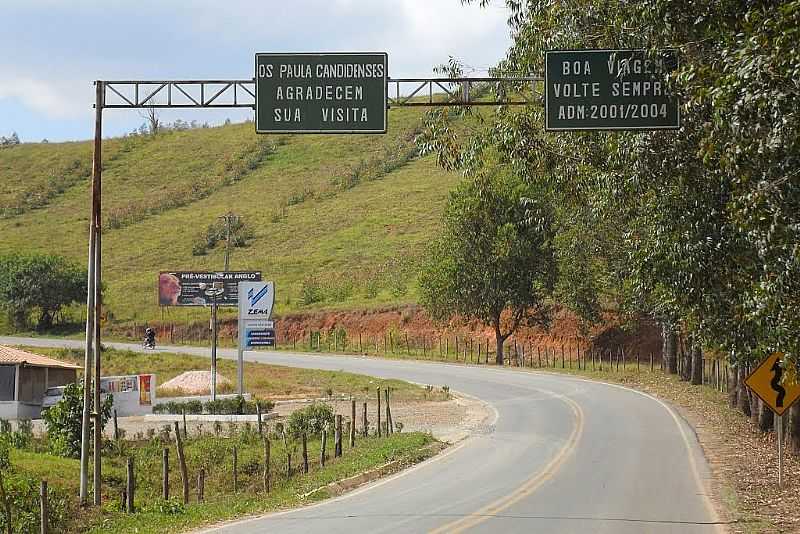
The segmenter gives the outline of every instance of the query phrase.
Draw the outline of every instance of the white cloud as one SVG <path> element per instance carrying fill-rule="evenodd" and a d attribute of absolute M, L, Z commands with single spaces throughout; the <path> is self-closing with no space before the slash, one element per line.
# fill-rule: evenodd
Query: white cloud
<path fill-rule="evenodd" d="M 494 65 L 503 57 L 510 41 L 506 24 L 507 10 L 497 5 L 486 9 L 473 5 L 463 6 L 459 0 L 227 0 L 224 5 L 217 0 L 194 0 L 190 3 L 143 0 L 135 4 L 120 1 L 74 0 L 68 3 L 58 0 L 12 0 L 0 18 L 0 48 L 16 51 L 0 58 L 0 98 L 4 104 L 20 102 L 40 127 L 41 135 L 50 137 L 46 121 L 69 120 L 75 137 L 88 137 L 93 98 L 92 79 L 148 79 L 248 77 L 252 75 L 252 53 L 262 51 L 388 51 L 391 77 L 430 76 L 433 67 L 444 62 L 451 55 L 480 70 Z M 134 113 L 110 114 L 124 131 L 142 122 Z M 207 112 L 180 111 L 182 117 L 202 120 Z"/>
<path fill-rule="evenodd" d="M 15 98 L 22 102 L 27 108 L 53 119 L 72 119 L 84 117 L 91 112 L 91 86 L 84 81 L 66 80 L 38 79 L 31 77 L 13 77 L 9 78 L 0 78 L 0 100 L 7 98 Z"/>

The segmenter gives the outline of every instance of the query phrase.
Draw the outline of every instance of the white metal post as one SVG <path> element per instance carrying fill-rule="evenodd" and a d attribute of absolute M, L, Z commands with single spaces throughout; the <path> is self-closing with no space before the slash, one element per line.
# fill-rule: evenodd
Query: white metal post
<path fill-rule="evenodd" d="M 778 446 L 778 484 L 779 488 L 783 488 L 783 415 L 776 415 L 776 430 Z"/>

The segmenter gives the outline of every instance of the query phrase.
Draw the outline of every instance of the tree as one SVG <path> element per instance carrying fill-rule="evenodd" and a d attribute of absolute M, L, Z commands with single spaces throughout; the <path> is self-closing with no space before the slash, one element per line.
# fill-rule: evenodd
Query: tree
<path fill-rule="evenodd" d="M 144 108 L 144 111 L 140 113 L 140 116 L 146 120 L 146 124 L 139 128 L 139 133 L 142 134 L 149 133 L 149 135 L 154 136 L 160 132 L 162 125 L 160 118 L 160 114 L 157 107 L 151 105 Z"/>
<path fill-rule="evenodd" d="M 80 456 L 81 447 L 83 397 L 83 383 L 65 385 L 62 399 L 53 406 L 44 411 L 42 415 L 47 429 L 48 437 L 48 444 L 52 453 L 62 456 L 76 458 Z M 113 397 L 109 394 L 103 401 L 100 409 L 101 421 L 101 429 L 104 428 L 112 413 Z M 90 442 L 91 442 L 94 429 L 94 425 L 90 424 Z"/>
<path fill-rule="evenodd" d="M 9 137 L 0 136 L 0 148 L 5 147 L 15 146 L 20 144 L 20 140 L 16 132 L 12 132 L 11 136 Z"/>
<path fill-rule="evenodd" d="M 451 194 L 445 211 L 443 232 L 431 247 L 419 279 L 423 303 L 436 320 L 446 320 L 456 315 L 466 319 L 476 319 L 495 330 L 497 365 L 503 364 L 503 342 L 522 325 L 546 325 L 549 321 L 549 300 L 554 288 L 556 266 L 552 242 L 551 215 L 549 207 L 532 195 L 533 190 L 508 172 L 489 166 L 460 185 Z"/>
<path fill-rule="evenodd" d="M 526 178 L 549 182 L 561 209 L 568 206 L 592 217 L 616 217 L 619 223 L 598 252 L 607 260 L 627 256 L 627 265 L 609 261 L 608 275 L 621 273 L 625 290 L 616 295 L 664 323 L 666 333 L 678 327 L 686 334 L 694 334 L 697 343 L 729 351 L 732 362 L 750 363 L 779 348 L 795 363 L 800 349 L 800 254 L 800 193 L 796 170 L 800 164 L 800 88 L 795 81 L 800 64 L 800 1 L 700 2 L 665 0 L 620 3 L 585 0 L 546 2 L 507 0 L 514 43 L 494 73 L 542 72 L 545 50 L 581 48 L 677 48 L 681 64 L 670 80 L 671 89 L 681 97 L 683 126 L 680 132 L 550 134 L 542 131 L 543 111 L 535 105 L 514 113 L 501 110 L 492 128 L 504 135 L 498 137 L 503 156 Z M 473 150 L 467 142 L 455 160 Z M 437 124 L 438 131 L 448 131 L 447 125 Z"/>
<path fill-rule="evenodd" d="M 37 328 L 47 329 L 52 327 L 56 314 L 65 306 L 82 301 L 86 294 L 86 270 L 72 264 L 61 256 L 34 254 L 27 255 L 16 254 L 7 256 L 0 256 L 0 305 L 8 314 L 16 328 L 26 328 L 30 315 L 34 313 L 38 313 Z"/>

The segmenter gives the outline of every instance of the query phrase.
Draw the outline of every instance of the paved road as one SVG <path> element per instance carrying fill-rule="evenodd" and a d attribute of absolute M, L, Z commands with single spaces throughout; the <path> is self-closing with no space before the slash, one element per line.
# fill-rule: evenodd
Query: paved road
<path fill-rule="evenodd" d="M 708 468 L 691 428 L 666 405 L 653 398 L 620 387 L 549 374 L 448 364 L 269 352 L 247 352 L 247 360 L 299 367 L 349 371 L 450 387 L 488 402 L 496 411 L 496 419 L 475 435 L 439 456 L 401 474 L 336 499 L 294 511 L 236 522 L 213 531 L 223 533 L 392 532 L 448 532 L 647 533 L 707 533 L 724 531 L 707 495 Z M 0 344 L 64 345 L 72 342 L 0 337 Z M 207 349 L 164 346 L 165 350 L 208 355 Z M 233 359 L 236 352 L 222 349 L 220 356 Z M 137 349 L 135 345 L 109 344 Z"/>

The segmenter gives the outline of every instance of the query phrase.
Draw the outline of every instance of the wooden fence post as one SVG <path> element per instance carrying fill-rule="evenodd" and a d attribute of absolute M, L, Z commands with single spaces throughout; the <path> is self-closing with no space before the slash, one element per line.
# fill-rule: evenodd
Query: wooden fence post
<path fill-rule="evenodd" d="M 182 411 L 183 433 L 184 440 L 188 438 L 187 426 L 186 415 L 185 407 Z M 176 424 L 176 434 L 178 431 L 177 422 Z"/>
<path fill-rule="evenodd" d="M 257 420 L 257 424 L 258 432 L 260 437 L 263 437 L 263 429 L 262 416 L 261 411 L 260 404 L 257 400 L 256 404 Z"/>
<path fill-rule="evenodd" d="M 307 437 L 306 433 L 302 433 L 302 449 L 303 469 L 303 473 L 306 474 L 309 472 L 308 454 L 307 447 Z"/>
<path fill-rule="evenodd" d="M 40 534 L 47 534 L 48 530 L 48 522 L 49 518 L 48 509 L 48 486 L 46 480 L 42 480 L 40 484 Z"/>
<path fill-rule="evenodd" d="M 134 497 L 135 485 L 135 480 L 133 458 L 129 457 L 127 459 L 126 471 L 127 475 L 126 486 L 126 493 L 127 499 L 126 508 L 128 513 L 134 513 L 135 511 Z"/>
<path fill-rule="evenodd" d="M 334 457 L 337 458 L 342 455 L 342 417 L 340 413 L 335 416 L 335 446 Z"/>
<path fill-rule="evenodd" d="M 351 448 L 355 447 L 356 422 L 356 401 L 351 399 L 351 422 L 349 439 L 349 443 Z"/>
<path fill-rule="evenodd" d="M 387 387 L 385 391 L 386 415 L 387 431 L 387 435 L 393 434 L 393 424 L 390 406 L 390 388 Z"/>
<path fill-rule="evenodd" d="M 183 503 L 186 505 L 189 501 L 189 484 L 186 463 L 181 436 L 179 429 L 179 425 L 177 421 L 174 422 L 176 441 L 176 445 L 182 482 Z"/>
<path fill-rule="evenodd" d="M 377 392 L 377 436 L 380 437 L 382 432 L 381 427 L 381 391 L 379 386 L 376 390 Z"/>
<path fill-rule="evenodd" d="M 169 448 L 165 447 L 162 452 L 162 497 L 165 501 L 169 499 Z"/>
<path fill-rule="evenodd" d="M 325 466 L 326 457 L 327 435 L 327 425 L 322 431 L 321 437 L 320 458 L 320 468 Z"/>
<path fill-rule="evenodd" d="M 264 439 L 264 462 L 263 481 L 263 485 L 265 493 L 270 493 L 270 458 L 271 446 L 270 441 L 266 436 Z"/>
<path fill-rule="evenodd" d="M 233 463 L 232 467 L 233 483 L 233 489 L 234 493 L 238 493 L 238 450 L 235 445 L 233 448 Z"/>
<path fill-rule="evenodd" d="M 368 427 L 367 408 L 367 404 L 366 400 L 363 404 L 363 434 L 364 438 L 368 438 Z"/>
<path fill-rule="evenodd" d="M 113 424 L 114 438 L 115 442 L 119 442 L 119 430 L 117 416 L 117 411 L 115 408 L 113 411 Z"/>
<path fill-rule="evenodd" d="M 204 492 L 205 470 L 201 467 L 198 474 L 197 485 L 197 499 L 199 503 L 204 502 Z"/>

